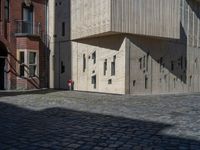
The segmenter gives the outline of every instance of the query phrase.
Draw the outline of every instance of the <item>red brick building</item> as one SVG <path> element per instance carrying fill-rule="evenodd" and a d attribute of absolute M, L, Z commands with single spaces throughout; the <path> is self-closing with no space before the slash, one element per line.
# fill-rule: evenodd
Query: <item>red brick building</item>
<path fill-rule="evenodd" d="M 46 30 L 46 0 L 0 0 L 0 90 L 7 89 L 28 89 L 41 88 L 48 87 L 48 46 Z"/>

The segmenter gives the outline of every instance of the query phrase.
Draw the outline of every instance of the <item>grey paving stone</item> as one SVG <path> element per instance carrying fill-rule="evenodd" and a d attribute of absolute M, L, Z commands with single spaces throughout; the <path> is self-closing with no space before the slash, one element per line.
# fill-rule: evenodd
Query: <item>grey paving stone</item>
<path fill-rule="evenodd" d="M 103 149 L 112 150 L 117 149 L 126 150 L 130 149 L 133 150 L 146 150 L 150 149 L 159 150 L 170 150 L 174 149 L 187 150 L 187 149 L 196 150 L 200 150 L 200 94 L 178 95 L 146 96 L 116 95 L 80 92 L 72 91 L 73 92 L 65 91 L 46 90 L 27 94 L 26 93 L 4 94 L 0 91 L 0 149 L 52 149 L 56 150 L 65 149 L 69 150 L 71 149 L 84 150 Z"/>

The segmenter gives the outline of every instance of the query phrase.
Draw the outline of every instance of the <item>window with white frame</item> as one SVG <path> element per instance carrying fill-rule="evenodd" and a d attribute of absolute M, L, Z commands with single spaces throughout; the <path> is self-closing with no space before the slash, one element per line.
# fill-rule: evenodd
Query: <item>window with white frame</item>
<path fill-rule="evenodd" d="M 25 51 L 21 50 L 23 51 L 19 51 L 18 56 L 19 54 L 19 76 L 22 77 L 36 77 L 38 73 L 38 57 L 37 52 L 33 51 L 29 51 L 23 50 Z"/>
<path fill-rule="evenodd" d="M 37 53 L 35 52 L 29 52 L 29 60 L 28 64 L 29 68 L 29 76 L 31 77 L 35 77 L 37 74 Z"/>

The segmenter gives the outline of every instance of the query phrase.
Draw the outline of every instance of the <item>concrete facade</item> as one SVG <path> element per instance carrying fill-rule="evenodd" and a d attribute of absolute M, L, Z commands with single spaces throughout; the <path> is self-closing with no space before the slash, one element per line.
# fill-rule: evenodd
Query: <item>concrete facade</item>
<path fill-rule="evenodd" d="M 123 94 L 125 90 L 125 68 L 126 40 L 123 36 L 108 36 L 106 37 L 98 38 L 82 40 L 78 42 L 72 42 L 72 76 L 75 83 L 74 84 L 76 90 L 90 91 L 101 92 L 107 92 L 111 93 L 114 92 Z M 111 75 L 111 63 L 115 60 L 116 62 L 115 75 Z M 92 77 L 96 77 L 96 86 L 92 81 Z M 104 63 L 106 63 L 106 69 L 104 69 Z M 84 65 L 84 55 L 85 57 L 85 68 Z M 94 53 L 96 56 L 96 58 L 93 58 Z"/>
<path fill-rule="evenodd" d="M 180 0 L 126 0 L 86 0 L 88 1 L 73 0 L 71 3 L 71 39 L 78 39 L 97 36 L 115 34 L 126 33 L 142 35 L 159 37 L 172 38 L 178 39 L 180 36 L 179 28 L 180 30 Z"/>
<path fill-rule="evenodd" d="M 199 81 L 200 75 L 200 68 L 199 64 L 200 54 L 200 5 L 198 1 L 194 0 L 171 0 L 167 1 L 159 0 L 151 0 L 131 1 L 127 0 L 121 1 L 116 0 L 106 1 L 83 1 L 73 0 L 71 6 L 71 22 L 72 56 L 72 77 L 75 83 L 75 90 L 102 92 L 126 94 L 150 94 L 173 93 L 200 92 L 200 85 Z M 112 69 L 114 61 L 115 74 L 112 76 Z M 133 12 L 139 15 L 133 15 Z M 106 76 L 105 74 L 106 67 Z"/>
<path fill-rule="evenodd" d="M 49 32 L 48 32 L 51 38 L 50 51 L 50 80 L 50 88 L 63 89 L 67 89 L 67 80 L 71 79 L 71 51 L 70 30 L 70 0 L 51 0 L 53 1 L 49 1 L 49 23 L 48 22 L 49 28 Z"/>

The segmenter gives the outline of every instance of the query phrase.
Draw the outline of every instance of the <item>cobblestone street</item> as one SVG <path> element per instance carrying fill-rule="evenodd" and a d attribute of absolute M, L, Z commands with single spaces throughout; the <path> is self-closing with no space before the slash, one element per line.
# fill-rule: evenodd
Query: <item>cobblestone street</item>
<path fill-rule="evenodd" d="M 78 92 L 57 91 L 51 90 L 43 90 L 45 91 L 23 92 L 0 92 L 0 150 L 36 150 L 40 149 L 45 150 L 72 150 L 76 149 L 85 150 L 135 150 L 179 150 L 200 150 L 200 94 L 184 95 L 141 96 L 118 95 Z"/>

